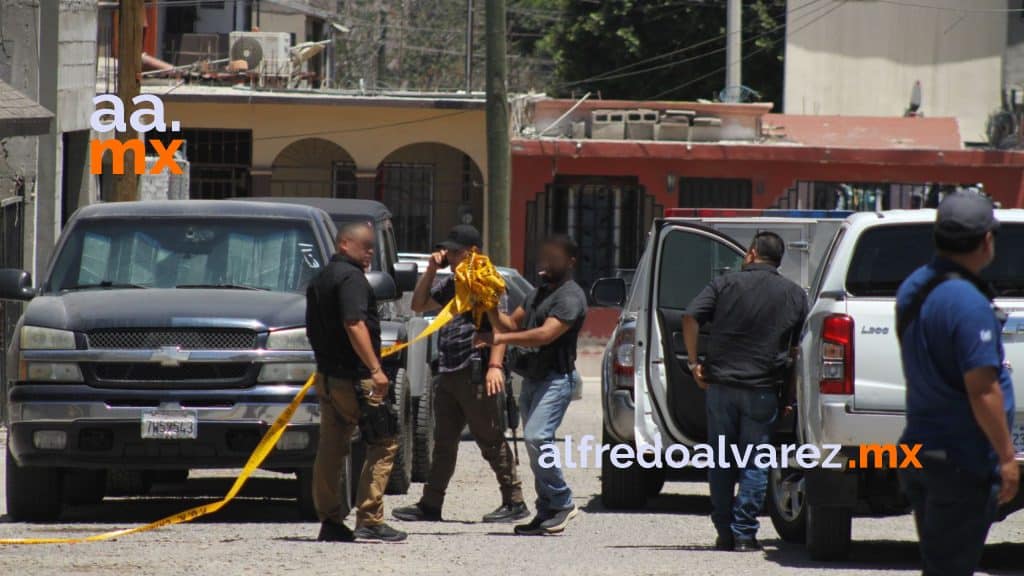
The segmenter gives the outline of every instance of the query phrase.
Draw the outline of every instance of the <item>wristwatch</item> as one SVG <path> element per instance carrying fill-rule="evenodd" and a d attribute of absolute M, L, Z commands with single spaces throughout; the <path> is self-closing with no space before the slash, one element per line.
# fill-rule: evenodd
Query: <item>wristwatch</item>
<path fill-rule="evenodd" d="M 692 373 L 695 369 L 697 367 L 700 365 L 699 362 L 693 362 L 687 361 L 687 366 Z"/>

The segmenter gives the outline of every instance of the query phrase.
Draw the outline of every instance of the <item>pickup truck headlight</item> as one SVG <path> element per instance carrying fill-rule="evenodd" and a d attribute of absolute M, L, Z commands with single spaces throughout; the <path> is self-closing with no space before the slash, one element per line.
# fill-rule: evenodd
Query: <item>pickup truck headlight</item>
<path fill-rule="evenodd" d="M 311 346 L 308 339 L 305 328 L 295 328 L 270 332 L 267 339 L 266 348 L 277 350 L 311 350 Z"/>
<path fill-rule="evenodd" d="M 76 349 L 74 333 L 70 331 L 34 326 L 22 326 L 20 336 L 20 347 L 22 350 L 63 349 Z"/>

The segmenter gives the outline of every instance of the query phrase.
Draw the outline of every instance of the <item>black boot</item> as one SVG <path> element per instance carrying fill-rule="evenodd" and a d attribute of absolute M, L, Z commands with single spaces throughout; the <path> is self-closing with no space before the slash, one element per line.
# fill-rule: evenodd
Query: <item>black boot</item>
<path fill-rule="evenodd" d="M 399 542 L 404 540 L 408 537 L 405 532 L 397 530 L 384 523 L 380 524 L 360 527 L 356 529 L 354 533 L 355 537 L 361 540 L 373 540 L 389 542 Z"/>
<path fill-rule="evenodd" d="M 395 518 L 405 521 L 441 521 L 441 510 L 432 508 L 421 503 L 418 503 L 411 506 L 397 508 L 393 509 L 392 514 Z"/>
<path fill-rule="evenodd" d="M 495 510 L 483 516 L 482 521 L 488 523 L 509 522 L 519 520 L 528 517 L 530 512 L 526 504 L 522 502 L 517 503 L 508 503 L 504 504 Z"/>
<path fill-rule="evenodd" d="M 329 521 L 322 522 L 320 531 L 317 540 L 323 542 L 351 542 L 355 541 L 355 536 L 352 530 L 343 524 L 340 524 Z"/>

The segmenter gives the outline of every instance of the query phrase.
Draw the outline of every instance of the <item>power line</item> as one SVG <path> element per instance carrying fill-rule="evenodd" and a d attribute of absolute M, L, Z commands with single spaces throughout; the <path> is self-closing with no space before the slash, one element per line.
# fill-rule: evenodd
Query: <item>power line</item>
<path fill-rule="evenodd" d="M 649 67 L 617 74 L 607 72 L 587 79 L 557 84 L 558 89 L 592 82 L 598 82 L 626 78 L 691 62 L 727 51 L 725 46 L 686 58 Z M 657 60 L 717 41 L 728 35 L 722 35 L 715 38 L 705 40 L 689 46 L 672 51 L 668 53 L 647 59 L 647 61 Z M 786 28 L 787 23 L 783 23 L 758 35 L 743 40 L 744 44 L 755 41 L 768 36 Z M 812 2 L 794 10 L 794 12 L 820 2 L 825 0 L 812 0 Z M 801 15 L 797 18 L 803 18 L 824 7 L 820 6 L 813 11 Z M 638 64 L 638 63 L 619 68 L 624 69 Z"/>
<path fill-rule="evenodd" d="M 972 8 L 945 6 L 939 6 L 901 0 L 875 0 L 880 3 L 899 6 L 919 8 L 960 13 L 989 14 L 994 15 L 1010 13 L 1024 13 L 1024 8 Z"/>
<path fill-rule="evenodd" d="M 657 55 L 607 71 L 585 79 L 561 83 L 555 86 L 561 88 L 570 87 L 591 82 L 621 78 L 669 67 L 691 61 L 691 59 L 654 66 L 628 74 L 617 74 L 623 71 L 638 66 L 671 57 L 727 38 L 729 34 L 722 34 L 715 37 L 703 40 L 690 45 Z M 811 0 L 810 2 L 794 9 L 789 14 L 791 15 L 826 0 Z M 745 41 L 755 40 L 786 27 L 785 23 L 758 36 Z M 716 54 L 725 51 L 724 47 L 696 56 L 702 57 Z M 781 13 L 777 17 L 786 15 Z"/>
<path fill-rule="evenodd" d="M 715 70 L 692 79 L 688 81 L 659 93 L 653 96 L 651 100 L 657 100 L 669 94 L 685 88 L 711 77 L 722 73 L 726 70 L 726 66 L 722 66 Z M 814 24 L 847 3 L 850 0 L 841 0 L 826 11 L 816 16 L 815 18 L 794 30 L 787 30 L 786 35 L 798 32 Z M 741 63 L 765 51 L 768 48 L 761 48 L 747 54 L 736 63 Z"/>

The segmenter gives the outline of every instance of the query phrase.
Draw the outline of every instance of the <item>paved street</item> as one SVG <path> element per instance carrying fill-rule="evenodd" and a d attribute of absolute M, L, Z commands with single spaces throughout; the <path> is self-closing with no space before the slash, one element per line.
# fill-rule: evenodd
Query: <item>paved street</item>
<path fill-rule="evenodd" d="M 809 562 L 801 548 L 781 542 L 765 516 L 761 534 L 766 550 L 762 555 L 714 552 L 706 485 L 700 482 L 672 482 L 644 513 L 609 513 L 600 506 L 599 470 L 572 470 L 568 474 L 582 512 L 562 537 L 512 537 L 510 526 L 480 524 L 479 517 L 499 504 L 495 482 L 473 443 L 464 441 L 443 524 L 394 523 L 410 532 L 409 542 L 398 544 L 323 544 L 314 542 L 317 524 L 298 521 L 290 497 L 294 482 L 264 473 L 250 483 L 242 496 L 218 515 L 198 522 L 128 537 L 116 542 L 74 545 L 6 547 L 0 553 L 0 573 L 45 574 L 110 574 L 135 572 L 151 574 L 272 574 L 295 570 L 315 574 L 514 574 L 788 574 L 802 568 L 801 574 L 915 573 L 916 555 L 911 517 L 855 520 L 852 560 L 831 566 Z M 152 520 L 222 494 L 230 484 L 230 473 L 194 474 L 185 487 L 160 486 L 146 498 L 108 499 L 103 505 L 70 509 L 59 524 L 43 525 L 0 523 L 0 537 L 82 535 Z M 994 526 L 983 564 L 984 574 L 1024 574 L 1024 513 Z M 561 432 L 575 435 L 600 433 L 599 383 L 588 378 L 584 400 L 572 404 Z M 422 487 L 416 483 L 408 496 L 387 498 L 388 508 L 415 502 Z M 533 489 L 526 461 L 519 466 L 532 499 Z"/>

